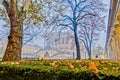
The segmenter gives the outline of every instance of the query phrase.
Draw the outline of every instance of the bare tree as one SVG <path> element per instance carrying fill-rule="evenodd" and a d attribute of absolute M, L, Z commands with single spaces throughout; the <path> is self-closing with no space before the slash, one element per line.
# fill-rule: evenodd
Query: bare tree
<path fill-rule="evenodd" d="M 79 34 L 80 32 L 79 37 L 79 38 L 82 42 L 88 54 L 90 60 L 91 58 L 91 56 L 93 43 L 96 43 L 100 36 L 101 32 L 101 31 L 105 31 L 106 27 L 105 29 L 105 16 L 101 17 L 103 16 L 88 16 L 90 17 L 86 17 L 86 19 L 82 21 L 84 22 L 81 24 Z"/>
<path fill-rule="evenodd" d="M 77 58 L 75 59 L 81 59 L 80 52 L 79 40 L 78 35 L 78 31 L 81 26 L 81 21 L 87 17 L 88 16 L 96 16 L 95 11 L 100 10 L 105 7 L 104 6 L 104 5 L 102 1 L 100 0 L 57 0 L 59 1 L 54 1 L 53 4 L 51 2 L 52 6 L 50 6 L 50 9 L 51 13 L 54 13 L 50 16 L 54 16 L 50 18 L 52 19 L 49 19 L 51 23 L 54 23 L 53 26 L 54 24 L 53 28 L 54 32 L 56 31 L 61 32 L 58 30 L 69 30 L 69 31 L 71 30 L 73 34 L 75 43 L 76 49 Z"/>

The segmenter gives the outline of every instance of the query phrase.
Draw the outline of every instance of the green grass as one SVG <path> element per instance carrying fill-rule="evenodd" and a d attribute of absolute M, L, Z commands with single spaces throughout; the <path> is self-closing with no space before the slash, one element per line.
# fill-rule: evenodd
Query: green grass
<path fill-rule="evenodd" d="M 98 65 L 97 67 L 99 71 L 98 73 L 91 72 L 89 68 L 89 62 L 92 62 L 89 60 L 41 60 L 43 61 L 35 60 L 25 60 L 27 61 L 11 62 L 0 62 L 0 80 L 89 80 L 87 79 L 92 80 L 120 80 L 120 61 L 101 60 L 92 60 L 95 61 L 99 61 L 100 63 L 99 67 Z M 75 68 L 72 68 L 67 64 L 71 63 L 74 67 Z"/>

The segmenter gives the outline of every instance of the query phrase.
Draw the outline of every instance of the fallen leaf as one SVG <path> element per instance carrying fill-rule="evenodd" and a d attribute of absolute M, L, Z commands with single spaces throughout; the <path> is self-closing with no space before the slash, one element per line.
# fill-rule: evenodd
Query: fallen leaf
<path fill-rule="evenodd" d="M 89 64 L 89 68 L 91 72 L 93 72 L 98 73 L 99 71 L 96 67 L 95 62 L 90 62 Z"/>
<path fill-rule="evenodd" d="M 102 69 L 106 71 L 109 69 L 105 67 L 105 68 Z"/>
<path fill-rule="evenodd" d="M 96 61 L 94 62 L 96 67 L 99 66 L 100 66 L 100 62 L 98 61 Z"/>
<path fill-rule="evenodd" d="M 70 63 L 68 63 L 68 67 L 73 69 L 75 67 Z"/>
<path fill-rule="evenodd" d="M 17 62 L 22 63 L 26 62 L 24 61 L 26 60 L 20 60 Z"/>

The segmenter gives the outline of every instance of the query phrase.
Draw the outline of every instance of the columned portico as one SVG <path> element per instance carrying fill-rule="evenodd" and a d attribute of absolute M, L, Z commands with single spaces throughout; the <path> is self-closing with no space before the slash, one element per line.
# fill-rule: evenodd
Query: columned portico
<path fill-rule="evenodd" d="M 120 0 L 111 0 L 110 14 L 109 19 L 108 27 L 107 34 L 106 49 L 106 54 L 108 59 L 116 60 L 120 60 Z"/>

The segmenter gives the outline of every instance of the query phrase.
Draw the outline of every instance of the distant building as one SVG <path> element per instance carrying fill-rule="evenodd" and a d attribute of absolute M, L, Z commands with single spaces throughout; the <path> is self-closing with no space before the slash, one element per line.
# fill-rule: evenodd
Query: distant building
<path fill-rule="evenodd" d="M 41 47 L 36 45 L 28 45 L 30 44 L 23 46 L 22 48 L 22 52 L 23 54 L 28 53 L 36 53 L 36 51 L 41 49 Z"/>
<path fill-rule="evenodd" d="M 36 52 L 37 52 L 42 49 L 40 48 L 42 47 L 35 45 L 28 45 L 30 44 L 23 46 L 22 49 L 22 56 L 21 54 L 22 58 L 27 58 L 25 59 L 30 58 L 39 58 L 39 54 L 38 56 Z"/>
<path fill-rule="evenodd" d="M 50 59 L 73 59 L 73 55 L 71 54 L 63 53 L 65 54 L 58 54 L 60 53 L 56 54 L 49 58 Z"/>
<path fill-rule="evenodd" d="M 45 48 L 38 51 L 37 55 L 39 55 L 40 60 L 41 58 L 48 59 L 54 55 L 57 54 L 57 51 L 53 49 L 52 49 L 50 45 L 47 45 Z"/>
<path fill-rule="evenodd" d="M 43 54 L 48 53 L 49 55 L 49 59 L 53 59 L 52 58 L 54 59 L 53 55 L 57 56 L 58 55 L 56 54 L 61 55 L 65 54 L 66 56 L 66 60 L 70 54 L 71 56 L 72 54 L 72 57 L 75 52 L 75 48 L 74 39 L 72 35 L 73 34 L 71 34 L 68 32 L 62 32 L 61 31 L 60 36 L 61 34 L 60 39 L 57 34 L 50 35 L 49 38 L 50 39 L 45 39 L 45 44 L 44 42 L 45 46 L 44 49 L 39 52 Z"/>

